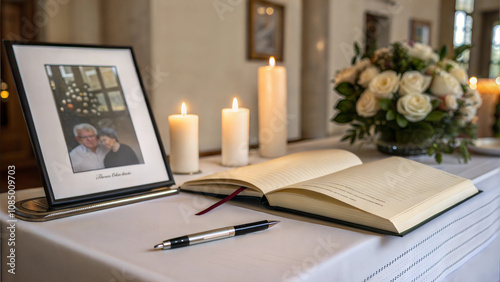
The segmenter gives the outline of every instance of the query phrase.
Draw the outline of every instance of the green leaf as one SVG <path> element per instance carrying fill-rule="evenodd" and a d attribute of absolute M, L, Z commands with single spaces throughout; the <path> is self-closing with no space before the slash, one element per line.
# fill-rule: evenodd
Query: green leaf
<path fill-rule="evenodd" d="M 430 113 L 428 115 L 425 119 L 425 121 L 429 121 L 434 122 L 442 120 L 445 115 L 445 112 L 437 110 L 438 111 L 433 111 Z"/>
<path fill-rule="evenodd" d="M 336 106 L 336 108 L 340 111 L 344 113 L 353 112 L 355 108 L 355 105 L 353 101 L 347 100 L 340 100 Z"/>
<path fill-rule="evenodd" d="M 354 56 L 353 57 L 351 61 L 351 65 L 352 65 L 356 64 L 357 58 L 358 57 Z"/>
<path fill-rule="evenodd" d="M 440 153 L 436 153 L 435 156 L 435 161 L 439 164 L 441 164 L 443 159 L 442 154 Z"/>
<path fill-rule="evenodd" d="M 396 117 L 396 121 L 399 127 L 404 128 L 408 125 L 408 120 L 405 119 L 402 115 L 398 114 Z"/>
<path fill-rule="evenodd" d="M 380 108 L 383 110 L 387 111 L 391 108 L 392 104 L 392 103 L 391 99 L 385 98 L 379 101 Z"/>
<path fill-rule="evenodd" d="M 340 82 L 335 89 L 338 93 L 345 96 L 349 96 L 355 93 L 355 89 L 353 85 L 351 83 L 347 82 Z"/>
<path fill-rule="evenodd" d="M 351 137 L 351 135 L 346 135 L 342 137 L 340 141 L 345 141 Z"/>
<path fill-rule="evenodd" d="M 345 124 L 343 123 L 348 123 L 352 121 L 353 121 L 353 116 L 352 114 L 348 114 L 340 113 L 332 120 L 338 123 Z"/>
<path fill-rule="evenodd" d="M 448 50 L 448 49 L 446 45 L 443 45 L 439 52 L 439 56 L 440 60 L 442 60 L 447 56 Z"/>
<path fill-rule="evenodd" d="M 473 46 L 472 44 L 466 45 L 468 44 L 465 44 L 458 47 L 454 50 L 454 53 L 453 60 L 455 60 L 465 51 L 472 48 Z"/>
<path fill-rule="evenodd" d="M 394 110 L 391 110 L 387 111 L 386 115 L 386 119 L 387 121 L 391 121 L 395 119 L 395 115 L 393 111 Z"/>
<path fill-rule="evenodd" d="M 350 143 L 351 145 L 354 144 L 354 143 L 356 139 L 356 132 L 354 132 L 350 139 Z"/>
<path fill-rule="evenodd" d="M 419 122 L 414 125 L 415 129 L 421 131 L 425 131 L 422 133 L 426 133 L 432 135 L 434 132 L 434 127 L 430 124 L 426 122 L 420 121 L 422 122 Z"/>
<path fill-rule="evenodd" d="M 459 149 L 459 152 L 462 157 L 464 161 L 464 163 L 467 163 L 470 158 L 470 154 L 467 148 L 467 146 L 465 142 L 461 142 Z"/>
<path fill-rule="evenodd" d="M 354 50 L 357 57 L 360 53 L 360 48 L 357 42 L 355 42 L 354 45 Z"/>

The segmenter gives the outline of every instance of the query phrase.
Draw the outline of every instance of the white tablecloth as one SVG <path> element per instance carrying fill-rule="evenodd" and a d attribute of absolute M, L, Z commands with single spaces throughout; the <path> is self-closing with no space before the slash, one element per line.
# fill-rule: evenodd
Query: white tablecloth
<path fill-rule="evenodd" d="M 15 224 L 15 275 L 8 273 L 7 258 L 10 252 L 7 245 L 9 233 L 6 194 L 0 195 L 2 244 L 1 260 L 2 281 L 393 281 L 500 281 L 500 158 L 487 156 L 473 155 L 473 161 L 466 165 L 460 164 L 452 157 L 446 157 L 442 165 L 435 165 L 430 157 L 418 157 L 414 159 L 471 179 L 484 192 L 424 225 L 404 237 L 386 236 L 342 226 L 332 223 L 266 209 L 250 203 L 232 201 L 202 216 L 194 216 L 196 212 L 214 203 L 216 199 L 200 195 L 184 193 L 173 196 L 82 215 L 40 223 L 17 220 Z M 265 219 L 282 221 L 269 230 L 195 246 L 165 251 L 153 251 L 152 246 L 166 239 L 219 227 L 234 225 Z M 289 153 L 305 150 L 328 148 L 344 148 L 352 150 L 366 162 L 384 156 L 370 146 L 360 148 L 339 144 L 335 138 L 295 143 L 289 146 Z M 201 159 L 202 174 L 194 176 L 174 176 L 179 185 L 191 178 L 226 169 L 220 165 L 220 156 Z M 43 191 L 39 188 L 16 192 L 17 200 L 43 195 Z M 265 161 L 251 151 L 251 163 Z"/>

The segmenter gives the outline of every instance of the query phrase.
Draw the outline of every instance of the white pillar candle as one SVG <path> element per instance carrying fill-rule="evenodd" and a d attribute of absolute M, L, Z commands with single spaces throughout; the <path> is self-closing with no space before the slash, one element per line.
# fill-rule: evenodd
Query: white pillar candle
<path fill-rule="evenodd" d="M 269 66 L 258 67 L 258 98 L 259 120 L 259 147 L 260 155 L 264 157 L 278 157 L 286 154 L 287 138 L 287 101 L 286 78 L 286 68 L 282 66 L 275 66 L 274 56 L 269 59 Z"/>
<path fill-rule="evenodd" d="M 243 166 L 248 164 L 249 140 L 249 121 L 250 111 L 246 108 L 239 108 L 237 99 L 234 97 L 232 108 L 226 108 L 222 109 L 222 165 L 227 166 Z"/>
<path fill-rule="evenodd" d="M 198 128 L 199 120 L 198 115 L 188 115 L 185 103 L 182 103 L 181 114 L 179 115 L 172 115 L 168 116 L 170 133 L 170 162 L 171 168 L 174 173 L 195 173 L 199 171 L 199 151 L 198 147 L 199 143 L 198 138 Z"/>

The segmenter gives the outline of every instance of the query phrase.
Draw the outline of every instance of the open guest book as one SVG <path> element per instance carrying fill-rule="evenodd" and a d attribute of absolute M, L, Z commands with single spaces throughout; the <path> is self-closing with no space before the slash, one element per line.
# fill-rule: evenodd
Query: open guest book
<path fill-rule="evenodd" d="M 357 156 L 347 151 L 333 149 L 302 152 L 278 158 L 262 163 L 229 170 L 192 180 L 181 185 L 181 190 L 221 195 L 229 195 L 241 186 L 246 187 L 238 196 L 260 197 L 262 203 L 268 207 L 290 211 L 331 220 L 352 226 L 392 235 L 403 235 L 459 203 L 471 197 L 479 192 L 471 181 L 408 159 L 397 157 L 392 157 L 363 164 Z"/>

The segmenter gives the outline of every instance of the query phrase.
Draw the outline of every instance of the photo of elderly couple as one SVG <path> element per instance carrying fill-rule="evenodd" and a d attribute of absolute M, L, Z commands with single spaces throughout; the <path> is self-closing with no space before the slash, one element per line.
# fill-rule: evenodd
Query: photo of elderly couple
<path fill-rule="evenodd" d="M 144 164 L 144 162 L 139 144 L 115 66 L 85 66 L 63 65 L 45 65 L 46 71 L 58 111 L 61 126 L 66 143 L 70 161 L 74 173 L 124 166 Z"/>
<path fill-rule="evenodd" d="M 86 171 L 91 170 L 114 167 L 121 166 L 139 164 L 139 160 L 131 147 L 125 144 L 121 144 L 115 131 L 110 128 L 104 128 L 99 131 L 93 126 L 87 123 L 83 123 L 75 126 L 73 130 L 75 139 L 80 144 L 70 151 L 70 157 L 74 172 Z"/>

